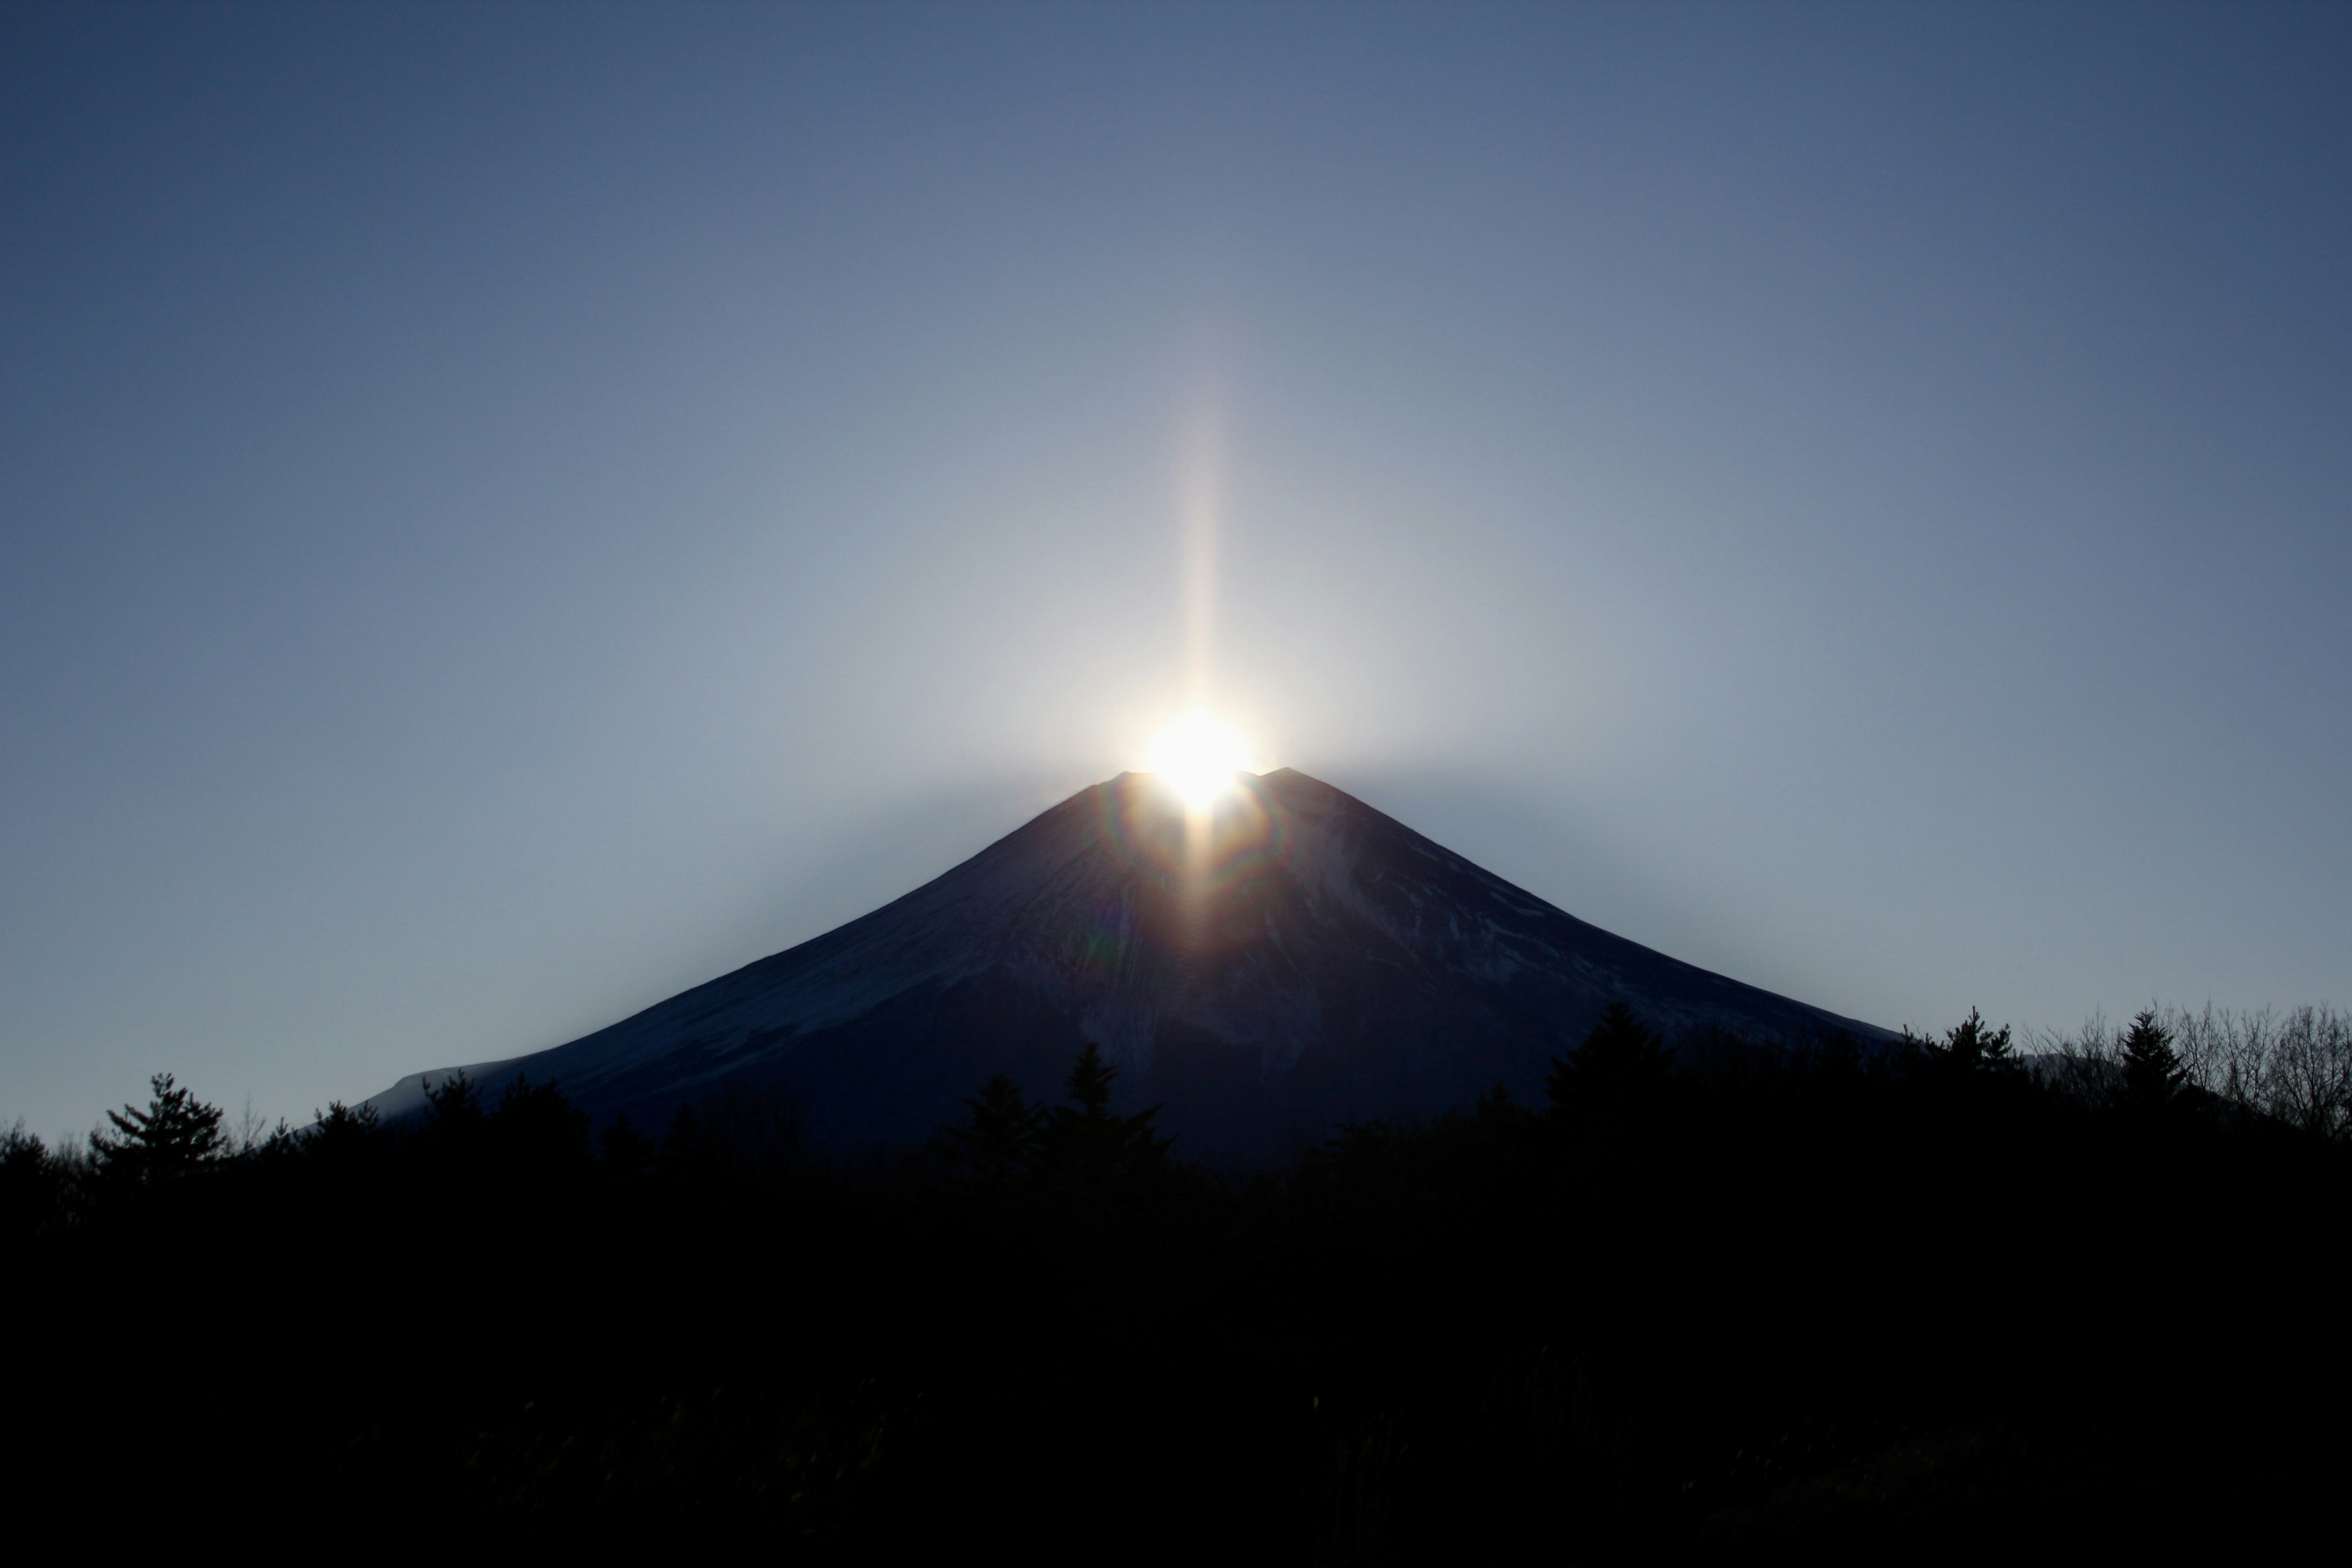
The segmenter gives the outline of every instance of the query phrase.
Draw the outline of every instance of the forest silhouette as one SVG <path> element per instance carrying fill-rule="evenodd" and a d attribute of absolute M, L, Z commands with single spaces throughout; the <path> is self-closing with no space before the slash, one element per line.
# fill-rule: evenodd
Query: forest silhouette
<path fill-rule="evenodd" d="M 591 1122 L 551 1084 L 515 1080 L 491 1104 L 460 1074 L 407 1126 L 334 1104 L 306 1129 L 239 1129 L 167 1076 L 81 1145 L 0 1138 L 0 1194 L 17 1352 L 13 1473 L 25 1496 L 104 1520 L 140 1509 L 422 1546 L 460 1531 L 739 1545 L 818 1559 L 994 1548 L 1051 1558 L 1243 1558 L 1336 1563 L 1781 1545 L 1871 1549 L 2263 1539 L 2331 1518 L 2343 1487 L 2339 1263 L 2350 1163 L 2343 1019 L 2139 1016 L 2126 1028 L 2023 1044 L 1979 1018 L 1894 1046 L 1661 1034 L 1621 1005 L 1556 1066 L 1540 1105 L 1501 1092 L 1426 1124 L 1347 1126 L 1284 1172 L 1220 1172 L 1187 1161 L 1143 1113 L 1113 1114 L 1114 1071 L 1087 1046 L 1053 1105 L 997 1077 L 924 1149 L 823 1158 L 804 1144 L 790 1093 L 739 1089 L 682 1110 L 660 1133 Z"/>

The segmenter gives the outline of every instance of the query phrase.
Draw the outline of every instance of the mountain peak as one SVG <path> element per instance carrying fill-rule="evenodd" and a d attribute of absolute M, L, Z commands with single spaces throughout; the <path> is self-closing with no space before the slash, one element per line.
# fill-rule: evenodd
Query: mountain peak
<path fill-rule="evenodd" d="M 1318 1140 L 1341 1120 L 1408 1120 L 1463 1105 L 1497 1082 L 1533 1099 L 1553 1058 L 1573 1047 L 1611 1002 L 1624 1001 L 1671 1035 L 1704 1024 L 1779 1037 L 1882 1032 L 1698 969 L 1592 927 L 1452 853 L 1333 785 L 1287 767 L 1240 778 L 1203 827 L 1151 775 L 1126 773 L 1080 791 L 932 881 L 844 927 L 695 988 L 570 1045 L 478 1070 L 491 1082 L 518 1072 L 557 1083 L 592 1112 L 625 1111 L 642 1124 L 733 1083 L 782 1087 L 804 1102 L 811 1135 L 836 1147 L 919 1141 L 959 1113 L 961 1098 L 998 1071 L 1050 1099 L 1078 1049 L 1091 1040 L 1118 1070 L 1122 1105 L 1165 1104 L 1161 1121 L 1191 1152 L 1262 1163 Z M 391 1116 L 420 1107 L 426 1075 L 415 1075 L 376 1101 Z"/>

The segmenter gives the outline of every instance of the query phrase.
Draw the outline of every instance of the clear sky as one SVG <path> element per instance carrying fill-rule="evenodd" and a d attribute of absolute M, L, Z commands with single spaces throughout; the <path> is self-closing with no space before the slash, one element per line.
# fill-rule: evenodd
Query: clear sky
<path fill-rule="evenodd" d="M 297 1118 L 419 1068 L 551 1047 L 905 892 L 1075 788 L 1135 764 L 1199 679 L 1265 762 L 1315 773 L 1582 917 L 1688 960 L 1877 1024 L 1942 1026 L 1965 1010 L 2055 1027 L 2147 1003 L 2352 1003 L 2352 8 L 2115 6 L 711 8 L 12 6 L 0 25 L 0 1120 L 72 1131 L 167 1068 L 213 1099 Z"/>

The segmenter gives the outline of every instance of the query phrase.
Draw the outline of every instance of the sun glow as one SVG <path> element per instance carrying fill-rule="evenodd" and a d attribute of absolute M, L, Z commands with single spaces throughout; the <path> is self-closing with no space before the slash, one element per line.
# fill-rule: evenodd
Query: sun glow
<path fill-rule="evenodd" d="M 1240 735 L 1230 726 L 1205 713 L 1194 713 L 1166 727 L 1153 743 L 1148 762 L 1148 769 L 1169 782 L 1193 812 L 1205 811 L 1235 784 L 1236 775 L 1248 768 L 1248 752 Z"/>

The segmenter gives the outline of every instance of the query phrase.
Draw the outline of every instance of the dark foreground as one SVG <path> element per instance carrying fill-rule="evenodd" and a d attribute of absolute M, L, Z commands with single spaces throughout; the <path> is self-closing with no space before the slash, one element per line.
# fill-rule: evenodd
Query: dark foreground
<path fill-rule="evenodd" d="M 2345 1489 L 2347 1149 L 2149 1077 L 2056 1087 L 1971 1035 L 1882 1058 L 1697 1043 L 1670 1073 L 1636 1031 L 1595 1040 L 1542 1107 L 1501 1102 L 1412 1131 L 1357 1129 L 1286 1178 L 1227 1178 L 1172 1161 L 1148 1131 L 1077 1103 L 1044 1121 L 1001 1097 L 932 1152 L 845 1168 L 803 1156 L 784 1107 L 744 1099 L 710 1107 L 656 1142 L 591 1131 L 543 1089 L 486 1108 L 452 1096 L 431 1124 L 396 1137 L 342 1117 L 222 1159 L 189 1101 L 94 1160 L 44 1158 L 18 1139 L 6 1161 L 11 1511 L 72 1522 L 94 1542 L 129 1529 L 341 1552 L 517 1536 L 866 1559 L 924 1552 L 1358 1563 L 1776 1549 L 2261 1543 L 2338 1521 Z"/>

